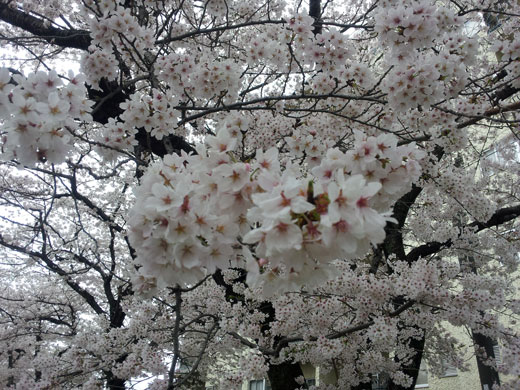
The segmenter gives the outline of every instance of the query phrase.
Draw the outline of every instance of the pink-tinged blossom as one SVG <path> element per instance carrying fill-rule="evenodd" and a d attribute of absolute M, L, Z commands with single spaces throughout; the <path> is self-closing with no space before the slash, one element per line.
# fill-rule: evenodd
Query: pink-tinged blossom
<path fill-rule="evenodd" d="M 198 240 L 194 239 L 186 239 L 174 245 L 173 253 L 173 257 L 177 266 L 181 266 L 190 269 L 192 268 L 199 269 L 202 264 L 201 259 L 205 257 L 208 252 L 208 248 L 202 245 Z"/>
<path fill-rule="evenodd" d="M 31 97 L 27 98 L 27 99 L 20 94 L 15 93 L 12 97 L 13 109 L 13 113 L 18 120 L 22 119 L 32 123 L 38 123 L 40 118 L 38 113 L 36 109 L 37 103 L 35 99 Z"/>
<path fill-rule="evenodd" d="M 149 198 L 146 204 L 146 208 L 156 213 L 161 213 L 166 211 L 177 207 L 181 204 L 182 200 L 179 196 L 174 190 L 168 183 L 154 183 L 151 190 L 153 197 Z"/>
<path fill-rule="evenodd" d="M 255 214 L 261 213 L 269 218 L 276 218 L 277 215 L 287 214 L 291 212 L 298 214 L 313 210 L 315 206 L 308 202 L 306 198 L 308 184 L 295 178 L 287 177 L 284 183 L 274 188 L 272 192 L 255 194 L 251 197 L 257 208 L 251 210 Z"/>
<path fill-rule="evenodd" d="M 236 143 L 236 139 L 232 137 L 228 130 L 226 128 L 222 128 L 218 130 L 218 131 L 216 136 L 208 136 L 206 140 L 207 145 L 214 151 L 218 153 L 225 153 L 234 150 Z"/>
<path fill-rule="evenodd" d="M 384 196 L 380 194 L 386 183 L 411 183 L 408 177 L 397 173 L 406 172 L 406 163 L 415 161 L 413 153 L 420 157 L 413 146 L 399 147 L 391 136 L 373 138 L 356 131 L 354 149 L 370 161 L 371 171 L 363 170 L 369 165 L 349 165 L 349 154 L 336 149 L 329 149 L 318 165 L 307 172 L 297 165 L 287 161 L 281 162 L 278 149 L 257 150 L 254 158 L 246 163 L 235 162 L 235 141 L 224 126 L 220 128 L 216 135 L 207 137 L 206 147 L 198 146 L 196 156 L 167 155 L 161 163 L 153 166 L 143 178 L 142 194 L 138 197 L 145 208 L 134 209 L 137 213 L 147 209 L 155 216 L 149 220 L 145 219 L 145 225 L 153 224 L 152 228 L 140 227 L 142 238 L 135 237 L 140 242 L 150 236 L 159 237 L 176 246 L 174 261 L 181 269 L 194 269 L 198 267 L 206 272 L 235 263 L 232 252 L 218 245 L 226 245 L 230 248 L 251 247 L 255 256 L 262 258 L 270 271 L 259 279 L 273 283 L 280 278 L 301 283 L 312 274 L 311 269 L 327 269 L 334 259 L 361 256 L 384 239 L 386 222 L 392 221 L 386 210 L 390 201 L 398 196 L 388 184 Z M 204 249 L 204 262 L 196 263 L 194 255 L 202 250 L 200 244 Z"/>
<path fill-rule="evenodd" d="M 57 93 L 53 92 L 49 94 L 47 103 L 39 102 L 36 106 L 38 111 L 44 116 L 48 116 L 51 121 L 59 121 L 63 120 L 67 117 L 70 105 L 67 102 L 61 101 Z"/>
<path fill-rule="evenodd" d="M 48 162 L 61 163 L 71 149 L 72 134 L 78 126 L 75 120 L 80 119 L 90 119 L 89 113 L 92 102 L 87 100 L 84 85 L 78 85 L 71 83 L 65 85 L 55 71 L 46 72 L 40 71 L 25 77 L 17 73 L 13 77 L 17 86 L 11 87 L 6 87 L 2 84 L 2 89 L 10 92 L 4 100 L 0 99 L 0 117 L 4 121 L 3 152 L 18 160 L 22 164 L 31 165 Z"/>
<path fill-rule="evenodd" d="M 265 152 L 260 149 L 257 149 L 255 157 L 256 165 L 261 169 L 274 172 L 278 172 L 280 170 L 279 155 L 277 148 L 273 147 L 266 151 Z"/>
<path fill-rule="evenodd" d="M 217 268 L 222 269 L 227 269 L 230 265 L 230 260 L 233 256 L 234 252 L 233 248 L 227 243 L 223 241 L 214 241 L 208 245 L 207 250 L 207 254 L 202 262 L 205 267 L 209 273 L 215 272 Z"/>
<path fill-rule="evenodd" d="M 272 253 L 281 252 L 293 248 L 297 250 L 301 249 L 301 244 L 303 240 L 301 229 L 291 221 L 290 215 L 281 215 L 280 218 L 276 218 L 266 229 L 265 243 L 267 248 L 267 253 L 268 257 Z"/>
<path fill-rule="evenodd" d="M 249 181 L 250 170 L 248 165 L 243 163 L 236 163 L 232 165 L 224 164 L 220 166 L 213 170 L 213 174 L 218 175 L 219 179 L 220 187 L 222 191 L 229 191 L 233 192 L 240 191 Z"/>
<path fill-rule="evenodd" d="M 9 82 L 11 78 L 8 69 L 4 68 L 0 68 L 0 118 L 8 114 L 10 105 L 9 99 L 8 97 L 11 90 L 14 86 L 11 84 Z"/>
<path fill-rule="evenodd" d="M 461 326 L 499 341 L 502 361 L 496 371 L 516 377 L 501 386 L 503 390 L 520 389 L 518 317 L 520 305 L 514 283 L 519 268 L 518 203 L 518 105 L 515 101 L 520 82 L 519 2 L 478 1 L 488 27 L 501 30 L 477 35 L 468 26 L 482 27 L 482 14 L 467 11 L 470 1 L 399 0 L 357 1 L 349 10 L 330 0 L 317 21 L 304 7 L 281 0 L 264 2 L 213 0 L 197 2 L 140 1 L 137 7 L 125 7 L 115 0 L 83 0 L 79 2 L 5 0 L 7 12 L 41 19 L 45 28 L 79 29 L 80 36 L 51 39 L 44 50 L 32 45 L 30 57 L 42 69 L 67 52 L 48 48 L 73 42 L 83 45 L 82 74 L 77 76 L 41 70 L 25 76 L 12 69 L 0 69 L 0 146 L 2 157 L 2 254 L 15 268 L 3 265 L 4 281 L 17 280 L 2 291 L 2 346 L 10 358 L 8 370 L 0 370 L 0 382 L 21 389 L 81 387 L 85 390 L 112 387 L 109 377 L 130 386 L 143 379 L 151 390 L 161 390 L 188 377 L 167 362 L 195 363 L 210 387 L 239 390 L 244 379 L 263 378 L 277 364 L 306 362 L 325 371 L 335 368 L 336 383 L 319 385 L 327 390 L 359 388 L 383 371 L 395 385 L 409 388 L 413 380 L 401 371 L 417 352 L 410 340 L 427 340 L 422 349 L 432 375 L 442 374 L 441 358 L 463 371 L 469 366 L 467 357 L 477 355 L 493 368 L 496 362 L 469 340 L 455 338 L 451 326 Z M 19 30 L 4 28 L 5 42 L 18 43 Z M 356 12 L 355 22 L 344 25 L 352 12 Z M 195 155 L 174 152 L 194 148 Z"/>

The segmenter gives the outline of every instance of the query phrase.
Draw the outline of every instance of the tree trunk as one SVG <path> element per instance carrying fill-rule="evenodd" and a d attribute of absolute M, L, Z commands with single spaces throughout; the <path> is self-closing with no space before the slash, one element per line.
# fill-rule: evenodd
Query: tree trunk
<path fill-rule="evenodd" d="M 36 336 L 36 340 L 34 357 L 36 358 L 38 354 L 40 351 L 40 343 L 42 340 L 42 338 L 40 334 L 37 334 Z M 42 372 L 40 370 L 36 369 L 35 372 L 35 382 L 39 382 L 40 381 L 42 376 Z M 40 327 L 39 331 L 41 332 L 41 321 L 40 323 Z"/>
<path fill-rule="evenodd" d="M 303 376 L 303 372 L 301 366 L 297 363 L 293 363 L 283 362 L 283 363 L 276 365 L 269 364 L 268 374 L 269 382 L 270 380 L 272 390 L 294 390 L 303 386 L 299 384 L 295 381 L 296 377 Z"/>
<path fill-rule="evenodd" d="M 419 339 L 411 338 L 410 345 L 416 353 L 409 364 L 403 367 L 403 373 L 408 376 L 412 378 L 412 382 L 410 386 L 406 387 L 396 384 L 390 379 L 388 386 L 388 390 L 413 390 L 416 384 L 422 359 L 425 342 L 425 336 L 423 330 L 423 336 Z"/>
<path fill-rule="evenodd" d="M 106 383 L 107 389 L 112 390 L 124 390 L 126 387 L 126 380 L 114 376 L 112 372 L 107 372 L 106 375 L 107 375 L 107 379 Z"/>
<path fill-rule="evenodd" d="M 481 355 L 478 350 L 485 351 L 487 357 L 496 358 L 493 347 L 495 344 L 494 340 L 482 334 L 478 333 L 472 332 L 473 341 L 477 350 L 477 364 L 481 386 L 481 390 L 491 390 L 494 383 L 495 384 L 500 385 L 499 376 L 495 366 L 492 366 L 484 364 Z"/>
<path fill-rule="evenodd" d="M 9 350 L 7 351 L 8 359 L 8 367 L 9 369 L 13 369 L 14 367 L 14 362 L 15 360 L 13 354 L 13 350 Z M 9 375 L 7 379 L 7 387 L 14 386 L 15 383 L 13 375 Z"/>
<path fill-rule="evenodd" d="M 189 378 L 178 388 L 181 390 L 205 390 L 205 382 L 201 377 L 201 375 L 199 371 L 195 371 L 191 373 Z"/>
<path fill-rule="evenodd" d="M 360 384 L 356 386 L 351 388 L 351 390 L 372 390 L 372 383 L 370 380 L 369 382 L 365 382 L 361 383 Z"/>
<path fill-rule="evenodd" d="M 123 310 L 120 301 L 120 295 L 116 300 L 110 293 L 106 295 L 110 296 L 110 328 L 115 329 L 122 328 L 126 314 Z M 114 375 L 112 371 L 105 371 L 106 379 L 106 385 L 107 389 L 112 390 L 119 390 L 126 389 L 126 380 L 118 377 Z M 117 363 L 123 363 L 129 355 L 125 353 L 118 357 L 115 361 Z M 110 290 L 110 285 L 106 287 Z"/>
<path fill-rule="evenodd" d="M 310 0 L 309 5 L 309 16 L 313 17 L 314 19 L 314 26 L 313 33 L 314 35 L 321 34 L 322 30 L 321 11 L 321 1 L 319 0 Z"/>

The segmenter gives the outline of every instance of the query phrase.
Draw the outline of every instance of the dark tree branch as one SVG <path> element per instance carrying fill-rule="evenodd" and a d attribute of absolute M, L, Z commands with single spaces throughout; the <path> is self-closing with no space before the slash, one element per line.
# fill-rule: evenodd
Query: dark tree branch
<path fill-rule="evenodd" d="M 503 208 L 496 211 L 493 215 L 488 221 L 484 223 L 477 221 L 472 222 L 467 226 L 471 228 L 476 227 L 478 232 L 488 228 L 494 227 L 510 221 L 520 216 L 520 205 Z"/>
<path fill-rule="evenodd" d="M 314 35 L 320 34 L 322 32 L 321 11 L 321 0 L 310 0 L 309 5 L 309 16 L 313 17 L 314 19 L 314 27 L 313 31 Z"/>
<path fill-rule="evenodd" d="M 0 234 L 0 245 L 10 249 L 19 253 L 22 253 L 31 257 L 40 259 L 50 271 L 62 277 L 68 286 L 81 296 L 92 309 L 98 314 L 104 314 L 105 312 L 98 304 L 94 296 L 87 291 L 71 278 L 69 274 L 48 257 L 47 253 L 41 253 L 29 250 L 29 249 L 6 242 Z"/>
<path fill-rule="evenodd" d="M 501 107 L 496 107 L 488 110 L 482 115 L 477 116 L 468 120 L 457 125 L 457 128 L 460 129 L 470 126 L 479 122 L 480 120 L 492 117 L 494 115 L 507 112 L 515 111 L 520 109 L 520 101 L 515 103 Z"/>
<path fill-rule="evenodd" d="M 42 316 L 38 318 L 39 320 L 44 321 L 50 322 L 57 325 L 63 325 L 72 328 L 73 326 L 73 324 L 61 319 L 52 317 L 50 316 Z"/>
<path fill-rule="evenodd" d="M 423 188 L 413 185 L 412 189 L 397 201 L 394 207 L 392 216 L 397 220 L 397 224 L 390 222 L 385 228 L 386 236 L 383 247 L 386 256 L 394 253 L 398 259 L 404 260 L 406 256 L 405 256 L 402 233 L 401 229 L 404 225 L 410 209 L 421 192 Z"/>
<path fill-rule="evenodd" d="M 37 37 L 41 38 L 51 44 L 66 48 L 73 48 L 83 50 L 87 50 L 91 42 L 90 32 L 83 30 L 67 30 L 45 25 L 43 20 L 14 8 L 12 8 L 5 2 L 0 2 L 0 20 L 5 22 L 13 26 L 19 27 L 25 31 L 30 33 Z"/>
<path fill-rule="evenodd" d="M 478 221 L 475 221 L 467 225 L 466 228 L 472 228 L 475 233 L 477 233 L 488 228 L 495 227 L 515 219 L 520 216 L 520 205 L 517 205 L 500 209 L 494 213 L 494 214 L 488 221 L 483 223 Z M 436 253 L 442 249 L 448 248 L 453 245 L 453 241 L 451 239 L 444 242 L 429 242 L 413 249 L 406 256 L 406 261 L 410 262 L 410 263 L 415 261 L 422 257 L 428 256 Z"/>

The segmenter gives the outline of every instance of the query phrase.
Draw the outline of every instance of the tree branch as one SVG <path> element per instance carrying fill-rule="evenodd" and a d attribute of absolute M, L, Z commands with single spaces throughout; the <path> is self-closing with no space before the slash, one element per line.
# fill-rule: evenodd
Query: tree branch
<path fill-rule="evenodd" d="M 485 229 L 497 226 L 510 221 L 520 216 L 520 205 L 503 208 L 495 212 L 491 218 L 487 222 L 483 223 L 478 221 L 475 221 L 467 225 L 466 228 L 476 228 L 475 233 L 477 233 Z M 419 259 L 419 258 L 434 254 L 443 249 L 451 247 L 453 245 L 453 241 L 451 239 L 444 242 L 429 242 L 413 249 L 406 256 L 406 260 L 409 262 L 413 262 Z"/>
<path fill-rule="evenodd" d="M 0 245 L 10 249 L 19 253 L 22 253 L 31 257 L 40 259 L 47 267 L 52 272 L 62 277 L 66 284 L 82 297 L 97 314 L 104 314 L 105 312 L 99 305 L 96 300 L 95 297 L 73 280 L 67 272 L 60 267 L 48 257 L 46 253 L 40 253 L 28 250 L 28 249 L 6 242 L 0 234 Z"/>
<path fill-rule="evenodd" d="M 0 2 L 0 20 L 17 27 L 36 36 L 41 38 L 51 44 L 67 48 L 74 48 L 82 50 L 87 50 L 91 42 L 90 32 L 83 30 L 67 30 L 45 25 L 44 21 L 31 15 L 21 11 L 15 8 L 11 8 L 8 3 Z"/>
<path fill-rule="evenodd" d="M 457 128 L 460 129 L 470 126 L 477 123 L 483 119 L 489 118 L 494 115 L 501 113 L 513 111 L 520 109 L 520 102 L 518 102 L 502 107 L 497 107 L 490 109 L 483 113 L 483 115 L 476 116 L 468 120 L 457 125 Z"/>

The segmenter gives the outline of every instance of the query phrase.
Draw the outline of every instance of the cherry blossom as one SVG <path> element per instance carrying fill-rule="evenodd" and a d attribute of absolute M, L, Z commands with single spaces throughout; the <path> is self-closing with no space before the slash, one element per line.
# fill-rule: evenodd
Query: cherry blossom
<path fill-rule="evenodd" d="M 0 173 L 2 284 L 0 295 L 0 387 L 11 389 L 56 388 L 111 389 L 147 387 L 153 389 L 200 388 L 240 389 L 246 380 L 270 378 L 273 390 L 306 389 L 303 367 L 319 367 L 320 381 L 314 388 L 327 390 L 371 388 L 378 376 L 398 390 L 414 388 L 422 364 L 432 376 L 443 374 L 443 360 L 463 372 L 475 358 L 482 373 L 491 378 L 488 388 L 516 389 L 519 385 L 518 219 L 520 215 L 518 98 L 520 68 L 518 2 L 405 0 L 332 2 L 264 1 L 143 1 L 87 0 L 79 2 L 0 0 L 2 67 L 0 71 Z M 70 61 L 79 66 L 79 75 L 66 69 Z"/>

